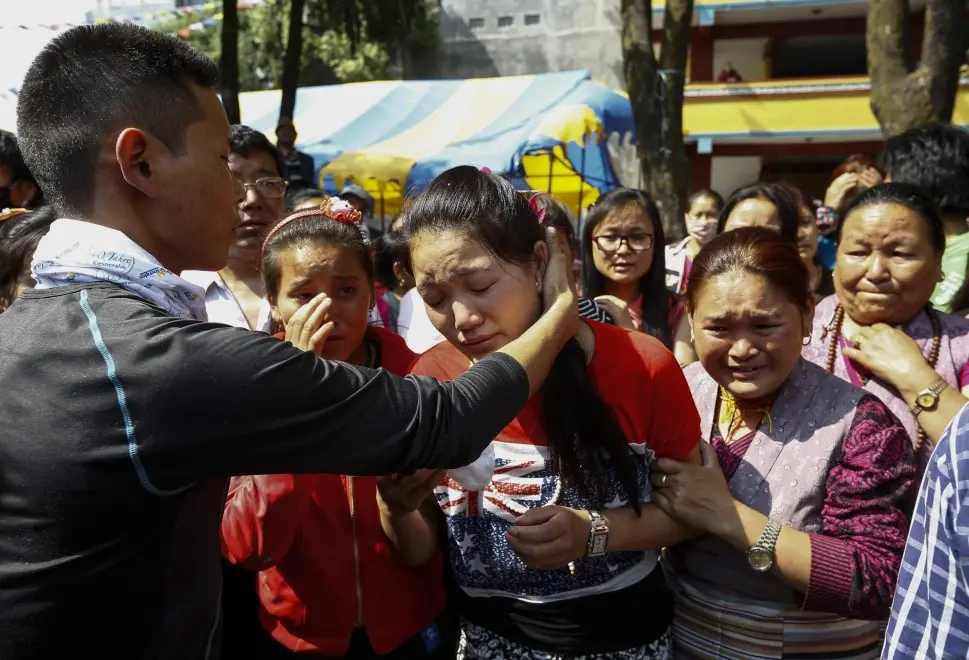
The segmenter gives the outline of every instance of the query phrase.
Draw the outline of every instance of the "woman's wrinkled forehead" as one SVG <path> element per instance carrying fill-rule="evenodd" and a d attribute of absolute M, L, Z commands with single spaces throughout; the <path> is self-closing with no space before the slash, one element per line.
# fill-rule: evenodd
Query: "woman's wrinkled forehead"
<path fill-rule="evenodd" d="M 497 263 L 498 259 L 481 241 L 462 231 L 423 229 L 412 235 L 409 241 L 410 260 L 414 275 L 419 285 L 441 285 L 480 270 L 487 270 Z"/>

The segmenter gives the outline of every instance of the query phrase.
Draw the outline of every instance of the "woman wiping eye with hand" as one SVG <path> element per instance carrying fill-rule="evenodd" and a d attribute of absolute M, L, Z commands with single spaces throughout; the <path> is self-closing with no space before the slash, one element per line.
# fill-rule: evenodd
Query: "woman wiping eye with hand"
<path fill-rule="evenodd" d="M 467 470 L 454 471 L 438 484 L 418 483 L 422 477 L 382 481 L 384 529 L 403 555 L 419 565 L 435 550 L 437 517 L 425 504 L 427 499 L 445 515 L 451 566 L 463 597 L 457 607 L 462 619 L 458 658 L 570 658 L 669 659 L 672 603 L 658 564 L 658 549 L 691 536 L 691 530 L 674 522 L 650 503 L 649 467 L 657 455 L 698 463 L 699 422 L 681 370 L 669 350 L 650 335 L 587 320 L 556 360 L 546 386 L 532 398 L 519 416 L 496 437 L 489 452 Z M 414 372 L 449 380 L 519 336 L 539 317 L 549 248 L 539 213 L 503 178 L 461 166 L 441 175 L 405 210 L 402 231 L 407 240 L 415 280 L 432 322 L 447 340 L 421 356 Z"/>
<path fill-rule="evenodd" d="M 263 626 L 279 644 L 273 657 L 371 657 L 375 652 L 386 658 L 453 658 L 453 643 L 443 621 L 437 621 L 445 606 L 440 554 L 432 551 L 421 566 L 407 566 L 391 551 L 381 529 L 374 478 L 315 474 L 280 474 L 236 477 L 231 482 L 222 524 L 223 554 L 233 562 L 259 572 L 260 618 Z M 263 252 L 262 272 L 274 319 L 286 329 L 277 335 L 322 357 L 407 375 L 416 357 L 400 337 L 382 328 L 368 327 L 368 317 L 374 298 L 374 273 L 369 244 L 365 242 L 356 223 L 359 213 L 341 200 L 325 200 L 321 208 L 297 212 L 280 223 L 266 239 Z"/>

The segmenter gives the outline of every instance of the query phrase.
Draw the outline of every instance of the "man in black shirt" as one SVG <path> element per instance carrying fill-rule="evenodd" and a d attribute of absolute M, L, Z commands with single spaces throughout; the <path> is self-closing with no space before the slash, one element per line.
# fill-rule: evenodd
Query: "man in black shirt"
<path fill-rule="evenodd" d="M 0 317 L 0 633 L 0 659 L 58 660 L 92 651 L 98 658 L 188 660 L 219 656 L 219 525 L 228 476 L 279 472 L 394 473 L 471 463 L 541 384 L 558 350 L 576 330 L 577 316 L 564 253 L 554 247 L 542 283 L 547 310 L 527 333 L 450 383 L 411 378 L 329 362 L 269 336 L 205 322 L 203 291 L 177 276 L 184 269 L 222 269 L 239 220 L 234 208 L 243 194 L 228 170 L 229 126 L 213 88 L 217 72 L 212 62 L 177 39 L 125 23 L 73 28 L 49 43 L 30 68 L 19 95 L 18 132 L 24 157 L 48 200 L 61 213 L 35 251 L 32 273 L 39 286 L 22 294 Z M 327 304 L 319 298 L 312 301 L 299 346 L 312 348 Z"/>
<path fill-rule="evenodd" d="M 276 130 L 278 151 L 283 164 L 283 175 L 286 180 L 292 182 L 301 182 L 311 186 L 316 186 L 314 174 L 315 169 L 314 162 L 312 157 L 296 149 L 295 144 L 298 135 L 292 119 L 288 117 L 281 117 Z"/>

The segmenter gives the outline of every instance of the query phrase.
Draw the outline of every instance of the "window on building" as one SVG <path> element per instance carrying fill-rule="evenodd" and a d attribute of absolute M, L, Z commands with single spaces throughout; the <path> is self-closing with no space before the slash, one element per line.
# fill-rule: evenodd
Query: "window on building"
<path fill-rule="evenodd" d="M 476 30 L 481 29 L 485 27 L 485 19 L 480 17 L 476 18 L 470 18 L 468 23 L 471 30 Z"/>
<path fill-rule="evenodd" d="M 524 24 L 527 26 L 540 24 L 540 14 L 526 14 L 524 17 Z"/>
<path fill-rule="evenodd" d="M 500 16 L 497 23 L 499 28 L 506 28 L 513 27 L 514 23 L 514 16 Z"/>
<path fill-rule="evenodd" d="M 864 34 L 837 34 L 835 35 L 815 35 L 786 38 L 777 42 L 770 53 L 772 78 L 781 79 L 838 76 L 867 75 L 867 60 Z"/>

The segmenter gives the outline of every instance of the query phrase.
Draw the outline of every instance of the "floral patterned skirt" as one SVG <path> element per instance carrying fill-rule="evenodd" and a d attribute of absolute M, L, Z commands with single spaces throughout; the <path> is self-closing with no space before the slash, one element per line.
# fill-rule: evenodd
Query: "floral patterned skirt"
<path fill-rule="evenodd" d="M 657 640 L 648 645 L 624 650 L 580 655 L 562 654 L 537 650 L 520 645 L 466 620 L 462 620 L 460 639 L 456 659 L 462 660 L 673 660 L 671 632 L 668 630 Z"/>

